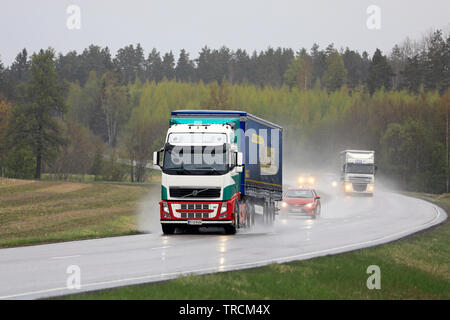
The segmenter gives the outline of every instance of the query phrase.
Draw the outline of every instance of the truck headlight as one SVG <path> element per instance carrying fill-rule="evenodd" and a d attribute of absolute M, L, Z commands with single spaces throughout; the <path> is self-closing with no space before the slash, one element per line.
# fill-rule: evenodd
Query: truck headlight
<path fill-rule="evenodd" d="M 345 186 L 345 191 L 351 191 L 352 189 L 352 184 L 350 183 L 346 183 Z"/>
<path fill-rule="evenodd" d="M 315 182 L 315 178 L 311 177 L 308 179 L 308 181 L 310 184 L 314 184 Z"/>
<path fill-rule="evenodd" d="M 167 202 L 162 202 L 162 208 L 163 212 L 167 213 L 168 215 L 169 213 L 169 207 Z"/>
<path fill-rule="evenodd" d="M 228 202 L 223 202 L 221 208 L 220 212 L 221 214 L 227 212 L 228 208 Z"/>
<path fill-rule="evenodd" d="M 314 202 L 311 202 L 307 204 L 306 203 L 305 207 L 310 208 L 313 206 Z"/>
<path fill-rule="evenodd" d="M 337 187 L 337 182 L 335 181 L 332 182 L 332 187 Z"/>
<path fill-rule="evenodd" d="M 374 190 L 374 185 L 373 184 L 369 184 L 367 188 L 367 190 L 373 192 Z"/>
<path fill-rule="evenodd" d="M 285 202 L 281 202 L 281 206 L 284 208 L 286 208 L 288 204 Z"/>

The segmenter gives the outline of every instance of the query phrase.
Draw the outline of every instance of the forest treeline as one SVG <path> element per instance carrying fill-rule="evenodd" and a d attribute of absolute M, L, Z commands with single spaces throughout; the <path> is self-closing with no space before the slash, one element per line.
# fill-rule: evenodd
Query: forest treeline
<path fill-rule="evenodd" d="M 21 178 L 40 178 L 42 173 L 52 174 L 63 179 L 73 175 L 94 175 L 96 179 L 146 181 L 145 165 L 151 160 L 151 153 L 162 145 L 171 109 L 241 109 L 282 125 L 285 129 L 285 159 L 298 163 L 300 167 L 331 166 L 336 162 L 339 151 L 347 148 L 376 150 L 379 172 L 396 180 L 403 189 L 430 192 L 446 192 L 448 175 L 448 122 L 450 71 L 450 38 L 438 30 L 418 42 L 407 40 L 397 46 L 386 56 L 378 48 L 372 56 L 346 48 L 338 50 L 331 45 L 322 50 L 315 44 L 310 50 L 302 49 L 296 52 L 288 48 L 269 49 L 249 55 L 244 49 L 233 51 L 225 47 L 218 49 L 203 48 L 196 59 L 191 59 L 185 50 L 181 50 L 177 62 L 171 52 L 162 55 L 154 48 L 146 58 L 140 45 L 131 45 L 119 50 L 113 59 L 107 47 L 90 46 L 80 54 L 73 52 L 58 55 L 51 49 L 41 50 L 30 57 L 25 49 L 17 55 L 16 60 L 7 68 L 0 62 L 0 172 L 2 176 Z"/>

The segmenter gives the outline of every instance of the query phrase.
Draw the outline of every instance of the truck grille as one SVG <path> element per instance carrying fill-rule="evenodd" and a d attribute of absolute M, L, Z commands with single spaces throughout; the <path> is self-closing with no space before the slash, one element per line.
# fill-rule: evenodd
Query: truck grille
<path fill-rule="evenodd" d="M 173 187 L 169 189 L 171 198 L 172 197 L 179 198 L 219 198 L 220 196 L 221 189 L 219 188 L 179 188 Z"/>
<path fill-rule="evenodd" d="M 371 178 L 366 177 L 362 177 L 354 176 L 355 177 L 350 177 L 349 180 L 350 182 L 355 183 L 361 183 L 359 184 L 369 183 L 371 182 Z"/>
<path fill-rule="evenodd" d="M 210 213 L 203 213 L 199 212 L 193 213 L 194 212 L 189 212 L 187 213 L 180 213 L 180 218 L 201 218 L 205 219 L 210 218 Z"/>
<path fill-rule="evenodd" d="M 353 189 L 358 192 L 362 192 L 366 191 L 367 185 L 365 184 L 353 184 Z"/>
<path fill-rule="evenodd" d="M 203 203 L 173 203 L 169 206 L 171 206 L 172 212 L 175 218 L 188 219 L 196 218 L 197 219 L 210 219 L 216 217 L 219 207 L 219 203 L 211 203 L 207 204 Z"/>

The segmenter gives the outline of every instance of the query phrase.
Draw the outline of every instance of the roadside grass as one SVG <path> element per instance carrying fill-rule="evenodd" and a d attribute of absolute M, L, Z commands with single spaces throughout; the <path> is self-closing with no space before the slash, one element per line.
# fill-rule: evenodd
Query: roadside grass
<path fill-rule="evenodd" d="M 141 198 L 150 191 L 151 185 L 140 185 L 101 183 L 97 182 L 93 183 L 50 181 L 16 180 L 0 178 L 0 248 L 36 244 L 93 238 L 134 234 L 138 233 L 137 224 L 136 206 Z"/>
<path fill-rule="evenodd" d="M 195 276 L 183 276 L 174 280 L 148 284 L 123 287 L 60 297 L 55 299 L 207 299 L 368 299 L 450 299 L 450 223 L 445 223 L 426 232 L 422 232 L 399 241 L 375 247 L 303 261 L 273 265 L 245 270 Z M 381 270 L 381 290 L 369 290 L 365 284 L 369 276 L 366 272 L 369 265 L 378 265 Z M 450 195 L 432 196 L 434 195 L 410 194 L 434 202 L 450 213 Z"/>

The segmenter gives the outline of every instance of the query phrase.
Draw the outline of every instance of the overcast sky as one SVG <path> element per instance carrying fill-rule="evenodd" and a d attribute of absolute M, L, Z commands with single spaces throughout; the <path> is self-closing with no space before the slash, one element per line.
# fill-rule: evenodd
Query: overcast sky
<path fill-rule="evenodd" d="M 450 21 L 450 0 L 314 0 L 310 1 L 296 0 L 174 0 L 170 1 L 136 0 L 119 1 L 103 0 L 0 0 L 0 57 L 5 65 L 10 65 L 19 51 L 25 47 L 31 52 L 50 46 L 63 53 L 73 50 L 80 52 L 91 44 L 108 46 L 114 55 L 117 49 L 129 44 L 141 43 L 147 55 L 153 46 L 163 52 L 172 50 L 176 55 L 182 47 L 191 53 L 191 58 L 196 58 L 199 50 L 205 45 L 215 48 L 225 45 L 232 49 L 262 50 L 268 47 L 290 47 L 296 50 L 302 47 L 309 49 L 316 41 L 322 48 L 333 42 L 337 48 L 348 46 L 361 52 L 365 50 L 372 54 L 377 47 L 388 53 L 394 44 L 402 42 L 407 36 L 419 40 L 425 32 L 437 28 L 448 30 Z M 370 15 L 366 11 L 370 5 L 377 5 L 381 11 L 381 30 L 368 30 L 366 23 Z M 68 5 L 78 5 L 81 11 L 81 29 L 68 30 L 67 21 L 70 15 L 66 13 Z"/>

